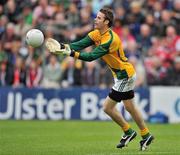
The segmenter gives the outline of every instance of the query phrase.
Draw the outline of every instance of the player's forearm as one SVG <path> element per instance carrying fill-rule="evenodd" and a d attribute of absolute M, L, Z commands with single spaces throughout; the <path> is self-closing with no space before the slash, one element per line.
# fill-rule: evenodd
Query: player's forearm
<path fill-rule="evenodd" d="M 84 53 L 75 52 L 73 54 L 72 52 L 70 56 L 77 58 L 84 61 L 89 61 L 89 62 L 99 58 L 99 56 L 98 55 L 90 54 L 92 53 L 88 53 L 82 52 Z"/>
<path fill-rule="evenodd" d="M 82 39 L 79 41 L 72 43 L 69 44 L 71 49 L 77 51 L 81 50 L 85 48 L 94 44 L 94 43 L 89 36 L 86 36 L 86 37 Z"/>
<path fill-rule="evenodd" d="M 87 53 L 85 52 L 78 53 L 80 52 L 72 52 L 70 56 L 77 58 L 84 61 L 92 61 L 97 59 L 101 57 L 106 54 L 107 54 L 108 51 L 104 50 L 100 47 L 97 47 L 99 48 L 95 48 L 92 52 Z"/>

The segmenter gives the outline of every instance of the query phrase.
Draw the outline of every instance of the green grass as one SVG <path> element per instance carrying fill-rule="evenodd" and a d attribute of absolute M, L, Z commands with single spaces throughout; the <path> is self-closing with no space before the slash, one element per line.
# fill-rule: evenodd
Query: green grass
<path fill-rule="evenodd" d="M 140 135 L 133 141 L 127 147 L 123 149 L 116 149 L 116 144 L 117 144 L 122 133 L 118 126 L 114 122 L 82 121 L 0 121 L 0 155 L 134 155 L 138 154 L 141 155 L 173 155 L 180 154 L 180 124 L 167 124 L 163 125 L 155 124 L 148 124 L 149 128 L 156 138 L 154 142 L 146 152 L 140 152 L 139 147 Z M 131 123 L 134 129 L 138 130 L 135 124 Z"/>

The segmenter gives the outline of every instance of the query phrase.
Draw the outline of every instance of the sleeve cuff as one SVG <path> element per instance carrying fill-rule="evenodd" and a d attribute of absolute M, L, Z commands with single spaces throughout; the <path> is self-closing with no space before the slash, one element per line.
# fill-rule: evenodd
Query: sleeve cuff
<path fill-rule="evenodd" d="M 80 54 L 79 52 L 71 51 L 71 52 L 70 56 L 78 59 Z"/>

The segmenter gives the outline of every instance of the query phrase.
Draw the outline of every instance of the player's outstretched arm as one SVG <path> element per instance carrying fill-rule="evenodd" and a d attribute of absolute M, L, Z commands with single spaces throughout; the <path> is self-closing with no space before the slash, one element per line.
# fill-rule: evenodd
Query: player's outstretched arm
<path fill-rule="evenodd" d="M 76 42 L 71 43 L 69 44 L 71 49 L 76 50 L 74 51 L 79 51 L 83 49 L 92 45 L 94 45 L 94 41 L 87 35 L 87 36 L 80 40 Z"/>
<path fill-rule="evenodd" d="M 74 49 L 70 49 L 72 48 L 67 44 L 60 43 L 56 40 L 51 38 L 48 38 L 46 42 L 46 46 L 51 53 L 56 54 L 62 54 L 70 56 L 75 58 L 80 59 L 84 61 L 92 61 L 99 58 L 108 53 L 109 44 L 107 47 L 107 44 L 103 44 L 97 47 L 91 52 L 87 53 L 85 52 L 81 52 L 81 53 L 77 51 L 74 51 Z"/>
<path fill-rule="evenodd" d="M 79 51 L 85 48 L 94 44 L 94 43 L 88 35 L 87 36 L 80 40 L 79 41 L 68 44 L 59 43 L 57 40 L 50 38 L 47 39 L 46 43 L 46 47 L 48 48 L 51 53 L 58 54 L 62 54 L 62 53 L 66 55 L 70 55 L 72 50 L 75 51 Z"/>

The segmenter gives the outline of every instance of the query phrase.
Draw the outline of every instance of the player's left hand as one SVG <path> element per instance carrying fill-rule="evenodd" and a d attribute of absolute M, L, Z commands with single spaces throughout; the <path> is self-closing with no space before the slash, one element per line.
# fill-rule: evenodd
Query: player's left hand
<path fill-rule="evenodd" d="M 46 46 L 51 53 L 56 54 L 61 54 L 70 55 L 71 54 L 71 50 L 69 45 L 67 44 L 60 43 L 56 40 L 51 38 L 48 38 L 45 45 L 46 45 Z"/>

